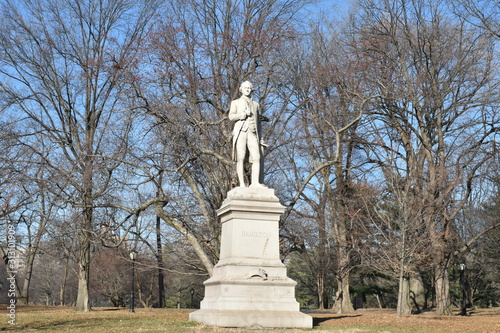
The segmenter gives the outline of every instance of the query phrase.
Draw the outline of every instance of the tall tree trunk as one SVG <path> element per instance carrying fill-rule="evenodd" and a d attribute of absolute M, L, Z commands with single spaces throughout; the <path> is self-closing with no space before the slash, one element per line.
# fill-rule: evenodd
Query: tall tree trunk
<path fill-rule="evenodd" d="M 91 257 L 91 236 L 93 217 L 93 209 L 92 186 L 93 182 L 92 169 L 92 161 L 90 157 L 87 157 L 86 168 L 84 172 L 83 183 L 84 188 L 83 199 L 84 204 L 81 229 L 80 232 L 79 256 L 78 285 L 78 292 L 76 304 L 76 311 L 90 311 L 89 288 L 90 265 Z"/>
<path fill-rule="evenodd" d="M 23 305 L 27 305 L 29 302 L 29 291 L 33 270 L 34 259 L 35 259 L 41 238 L 45 233 L 47 221 L 46 215 L 44 214 L 35 238 L 32 244 L 28 248 L 26 261 L 25 266 L 26 268 L 24 276 L 23 287 L 21 291 L 20 295 L 18 299 L 18 304 Z M 42 192 L 42 207 L 45 207 L 44 199 L 44 195 Z"/>
<path fill-rule="evenodd" d="M 323 273 L 322 275 L 320 271 L 316 279 L 317 289 L 317 290 L 318 310 L 324 310 L 325 308 L 325 298 L 324 300 L 325 293 L 325 284 L 324 275 Z"/>
<path fill-rule="evenodd" d="M 161 234 L 161 217 L 157 215 L 156 218 L 156 226 L 155 230 L 156 234 L 156 255 L 158 274 L 158 307 L 163 309 L 164 305 L 164 277 L 163 270 L 164 266 L 163 259 L 162 243 Z M 162 182 L 163 177 L 161 172 L 158 178 L 158 182 L 157 197 L 161 196 L 161 189 L 163 181 Z"/>
<path fill-rule="evenodd" d="M 399 283 L 398 299 L 397 310 L 397 316 L 400 317 L 404 315 L 408 315 L 411 314 L 410 297 L 410 282 L 409 277 L 404 270 L 404 264 L 402 260 L 402 266 L 400 270 Z"/>
<path fill-rule="evenodd" d="M 334 307 L 334 311 L 338 313 L 350 313 L 355 311 L 350 296 L 350 287 L 349 282 L 351 266 L 350 257 L 350 248 L 347 231 L 347 221 L 348 217 L 346 203 L 347 194 L 346 191 L 346 179 L 340 162 L 335 165 L 336 183 L 336 192 L 333 205 L 334 210 L 332 216 L 336 216 L 333 222 L 333 232 L 335 239 L 337 259 L 338 263 L 337 272 L 337 276 L 338 286 L 337 295 Z M 341 158 L 337 156 L 337 161 Z"/>
<path fill-rule="evenodd" d="M 335 303 L 333 309 L 334 312 L 341 314 L 346 313 L 350 313 L 355 311 L 351 300 L 350 291 L 350 286 L 349 282 L 350 274 L 349 251 L 344 247 L 338 246 L 337 248 L 338 264 L 339 266 L 337 270 L 337 290 Z M 346 238 L 346 235 L 343 236 Z"/>
<path fill-rule="evenodd" d="M 89 292 L 89 287 L 88 283 L 89 279 L 89 265 L 84 265 L 83 261 L 79 263 L 78 278 L 78 292 L 75 310 L 80 311 L 90 311 Z"/>
<path fill-rule="evenodd" d="M 63 280 L 60 287 L 59 296 L 60 306 L 64 306 L 65 304 L 65 292 L 67 280 L 68 270 L 68 261 L 67 259 L 65 267 L 64 272 Z"/>
<path fill-rule="evenodd" d="M 419 273 L 410 276 L 410 303 L 413 309 L 415 309 L 419 314 L 423 309 L 427 308 L 426 290 L 421 276 Z"/>
<path fill-rule="evenodd" d="M 450 294 L 449 285 L 449 277 L 447 267 L 447 265 L 442 264 L 435 267 L 435 286 L 436 308 L 436 314 L 441 315 L 452 315 Z"/>
<path fill-rule="evenodd" d="M 335 303 L 333 308 L 333 312 L 341 314 L 350 313 L 355 312 L 350 296 L 349 275 L 337 278 L 338 284 L 338 289 L 336 293 L 336 298 Z"/>
<path fill-rule="evenodd" d="M 27 305 L 29 302 L 29 288 L 31 280 L 33 264 L 36 251 L 33 251 L 33 249 L 30 245 L 27 252 L 29 253 L 26 260 L 26 266 L 25 264 L 26 270 L 23 279 L 23 287 L 21 291 L 17 300 L 17 304 L 22 305 Z"/>
<path fill-rule="evenodd" d="M 321 210 L 318 221 L 319 241 L 318 248 L 319 246 L 318 257 L 318 264 L 316 282 L 317 280 L 317 288 L 318 310 L 324 310 L 327 305 L 327 299 L 325 299 L 325 285 L 327 265 L 327 253 L 326 248 L 327 244 L 326 233 L 326 220 L 324 215 Z"/>
<path fill-rule="evenodd" d="M 161 219 L 158 215 L 156 218 L 156 232 L 157 250 L 156 257 L 157 261 L 158 277 L 158 307 L 163 309 L 164 305 L 164 278 L 163 269 L 164 267 L 162 251 L 161 230 Z"/>
<path fill-rule="evenodd" d="M 407 261 L 407 257 L 411 255 L 407 251 L 407 245 L 406 243 L 408 235 L 407 232 L 407 227 L 405 224 L 401 229 L 401 239 L 399 254 L 399 288 L 398 292 L 397 313 L 398 317 L 411 314 L 410 299 L 410 286 L 409 275 L 406 270 Z"/>
<path fill-rule="evenodd" d="M 436 315 L 452 315 L 449 282 L 448 266 L 449 258 L 446 248 L 447 248 L 446 243 L 447 243 L 446 236 L 447 235 L 446 228 L 447 224 L 443 222 L 445 231 L 438 233 L 436 229 L 436 224 L 432 221 L 427 225 L 430 225 L 431 235 L 431 245 L 432 249 L 431 253 L 433 260 L 435 292 L 435 297 Z"/>

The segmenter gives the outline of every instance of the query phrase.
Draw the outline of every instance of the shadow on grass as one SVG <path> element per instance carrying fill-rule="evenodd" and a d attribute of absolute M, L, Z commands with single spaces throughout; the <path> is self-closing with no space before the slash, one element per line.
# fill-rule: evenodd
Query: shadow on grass
<path fill-rule="evenodd" d="M 362 315 L 360 314 L 358 315 L 340 316 L 339 315 L 324 317 L 313 317 L 313 327 L 318 326 L 320 323 L 334 319 L 340 319 L 349 317 L 350 318 L 357 317 L 361 317 Z"/>

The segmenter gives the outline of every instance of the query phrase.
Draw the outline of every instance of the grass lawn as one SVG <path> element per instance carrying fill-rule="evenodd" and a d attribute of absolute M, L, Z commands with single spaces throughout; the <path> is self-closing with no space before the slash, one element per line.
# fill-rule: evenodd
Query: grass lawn
<path fill-rule="evenodd" d="M 314 326 L 313 330 L 283 329 L 268 330 L 256 329 L 236 329 L 212 327 L 201 325 L 188 321 L 189 313 L 195 310 L 181 309 L 136 309 L 136 313 L 130 313 L 128 309 L 108 308 L 96 308 L 92 311 L 87 313 L 77 312 L 67 307 L 27 306 L 17 306 L 15 316 L 15 325 L 9 324 L 7 305 L 0 305 L 0 331 L 15 331 L 32 332 L 36 331 L 55 332 L 89 332 L 93 333 L 162 332 L 178 333 L 189 332 L 225 333 L 234 332 L 244 333 L 271 332 L 275 333 L 280 332 L 290 333 L 307 332 L 332 332 L 355 333 L 375 332 L 382 333 L 430 332 L 434 333 L 457 332 L 500 332 L 500 308 L 471 310 L 468 316 L 457 316 L 443 317 L 435 316 L 432 312 L 400 318 L 395 317 L 395 310 L 385 309 L 359 309 L 355 313 L 347 315 L 339 315 L 326 311 L 309 313 L 314 318 Z"/>

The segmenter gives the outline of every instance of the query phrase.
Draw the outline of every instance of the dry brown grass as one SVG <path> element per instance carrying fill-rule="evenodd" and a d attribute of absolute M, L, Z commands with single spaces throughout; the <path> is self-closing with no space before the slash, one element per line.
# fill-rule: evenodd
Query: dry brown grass
<path fill-rule="evenodd" d="M 188 321 L 188 314 L 194 310 L 180 309 L 136 309 L 136 313 L 130 313 L 128 309 L 106 308 L 97 308 L 87 313 L 76 312 L 72 308 L 62 307 L 28 306 L 20 306 L 16 308 L 16 325 L 9 325 L 6 306 L 0 305 L 0 330 L 5 331 L 17 331 L 30 332 L 34 331 L 57 332 L 89 332 L 93 333 L 160 332 L 182 333 L 187 332 L 212 333 L 238 333 L 277 332 L 292 333 L 305 332 L 309 330 L 287 329 L 264 330 L 254 329 L 238 329 L 211 327 L 194 323 Z M 385 309 L 361 309 L 352 314 L 340 315 L 326 311 L 309 313 L 314 319 L 314 327 L 311 331 L 316 333 L 331 332 L 354 333 L 376 332 L 383 333 L 410 332 L 478 332 L 487 333 L 500 332 L 500 308 L 471 310 L 468 316 L 455 316 L 443 317 L 437 316 L 432 312 L 399 318 L 395 314 L 395 310 Z"/>

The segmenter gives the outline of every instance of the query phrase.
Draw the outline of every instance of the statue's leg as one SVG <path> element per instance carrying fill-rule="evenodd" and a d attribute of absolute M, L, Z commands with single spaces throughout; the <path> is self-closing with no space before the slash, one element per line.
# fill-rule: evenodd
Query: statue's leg
<path fill-rule="evenodd" d="M 256 186 L 260 185 L 260 180 L 259 182 L 260 176 L 260 161 L 257 161 L 252 163 L 252 173 L 251 182 L 251 186 Z"/>
<path fill-rule="evenodd" d="M 241 187 L 245 187 L 244 176 L 244 161 L 242 160 L 238 160 L 236 164 L 237 174 L 239 182 L 239 186 Z"/>
<path fill-rule="evenodd" d="M 236 144 L 236 158 L 237 162 L 236 165 L 236 169 L 240 188 L 241 187 L 245 187 L 244 168 L 244 163 L 246 154 L 247 146 L 247 132 L 240 132 Z"/>
<path fill-rule="evenodd" d="M 260 179 L 261 177 L 261 160 L 260 145 L 257 137 L 255 133 L 251 133 L 248 137 L 248 147 L 250 155 L 250 161 L 252 164 L 251 187 L 258 187 L 262 186 Z"/>

